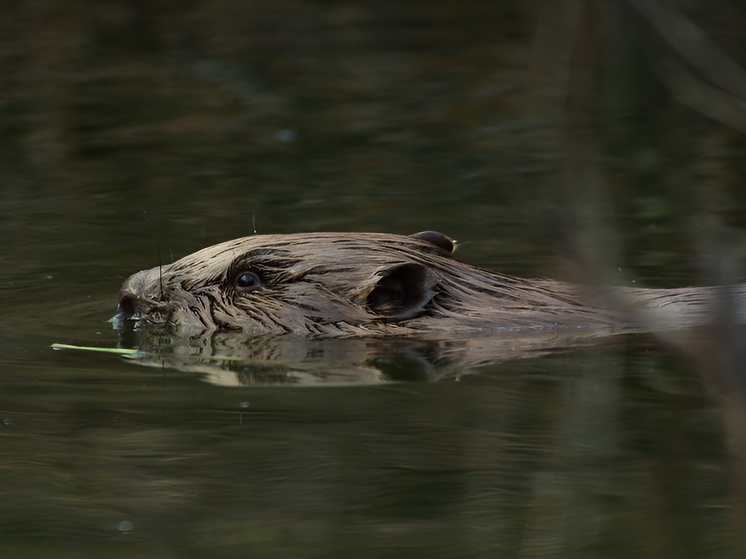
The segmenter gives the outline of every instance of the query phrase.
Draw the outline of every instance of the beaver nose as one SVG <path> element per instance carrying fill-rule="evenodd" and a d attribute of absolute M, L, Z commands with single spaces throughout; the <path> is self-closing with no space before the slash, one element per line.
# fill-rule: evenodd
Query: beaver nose
<path fill-rule="evenodd" d="M 139 271 L 125 281 L 120 291 L 117 304 L 117 317 L 121 319 L 131 319 L 140 317 L 147 314 L 154 309 L 158 301 L 154 299 L 159 291 L 159 271 L 155 269 Z"/>
<path fill-rule="evenodd" d="M 141 311 L 141 306 L 136 295 L 132 293 L 124 291 L 120 293 L 117 305 L 116 312 L 117 316 L 122 319 L 131 319 L 137 315 L 139 315 Z"/>
<path fill-rule="evenodd" d="M 123 320 L 138 320 L 150 314 L 159 306 L 158 302 L 147 299 L 138 294 L 124 288 L 119 295 L 116 311 L 116 318 Z"/>

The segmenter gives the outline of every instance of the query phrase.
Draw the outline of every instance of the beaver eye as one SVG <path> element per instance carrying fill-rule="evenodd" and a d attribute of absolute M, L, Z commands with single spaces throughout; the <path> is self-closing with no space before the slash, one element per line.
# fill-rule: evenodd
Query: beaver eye
<path fill-rule="evenodd" d="M 246 271 L 238 274 L 234 281 L 234 285 L 237 291 L 242 292 L 248 292 L 256 289 L 262 287 L 262 283 L 259 277 L 256 273 Z"/>

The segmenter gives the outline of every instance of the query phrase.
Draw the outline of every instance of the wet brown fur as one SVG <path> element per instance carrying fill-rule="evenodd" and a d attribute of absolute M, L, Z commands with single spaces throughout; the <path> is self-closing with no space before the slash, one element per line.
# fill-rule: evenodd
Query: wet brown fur
<path fill-rule="evenodd" d="M 656 325 L 673 328 L 707 321 L 717 288 L 696 288 L 661 290 L 616 288 L 601 295 L 591 295 L 592 290 L 553 280 L 518 278 L 482 269 L 458 261 L 452 256 L 450 238 L 430 232 L 413 236 L 371 233 L 309 233 L 285 235 L 258 235 L 236 239 L 200 250 L 170 265 L 139 272 L 124 282 L 119 299 L 119 318 L 146 327 L 166 328 L 183 332 L 218 331 L 242 331 L 251 335 L 295 334 L 312 337 L 419 335 L 437 332 L 516 331 L 534 329 L 585 330 L 596 334 L 647 329 Z M 245 271 L 258 275 L 262 286 L 246 293 L 236 287 L 236 278 Z M 733 292 L 739 301 L 745 297 L 741 288 Z"/>

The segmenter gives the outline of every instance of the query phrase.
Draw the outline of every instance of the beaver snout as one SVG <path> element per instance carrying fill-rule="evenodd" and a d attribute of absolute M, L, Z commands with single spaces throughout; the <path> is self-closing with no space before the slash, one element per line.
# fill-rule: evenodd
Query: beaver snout
<path fill-rule="evenodd" d="M 153 286 L 159 286 L 160 268 L 154 268 L 138 272 L 126 280 L 120 291 L 117 304 L 116 319 L 121 321 L 128 320 L 139 320 L 147 316 L 152 316 L 159 308 L 164 306 L 160 289 L 154 291 Z"/>
<path fill-rule="evenodd" d="M 153 304 L 150 303 L 141 299 L 136 295 L 130 292 L 121 292 L 117 303 L 116 314 L 119 319 L 124 320 L 130 320 L 139 318 L 148 314 L 153 308 Z"/>

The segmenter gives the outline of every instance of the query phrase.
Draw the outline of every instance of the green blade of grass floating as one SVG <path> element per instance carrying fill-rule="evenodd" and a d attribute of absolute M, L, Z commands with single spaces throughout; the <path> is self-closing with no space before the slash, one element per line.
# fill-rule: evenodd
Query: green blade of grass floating
<path fill-rule="evenodd" d="M 50 347 L 54 350 L 73 350 L 106 353 L 132 358 L 137 358 L 148 354 L 136 349 L 114 348 L 107 348 L 87 346 L 78 346 L 69 344 L 53 343 Z M 238 356 L 200 356 L 201 360 L 215 361 L 236 362 L 265 364 L 264 361 Z"/>
<path fill-rule="evenodd" d="M 139 350 L 134 349 L 116 348 L 88 347 L 90 346 L 79 346 L 67 344 L 53 343 L 50 347 L 54 350 L 78 350 L 83 351 L 107 353 L 126 356 L 129 357 L 133 357 L 139 353 Z"/>

